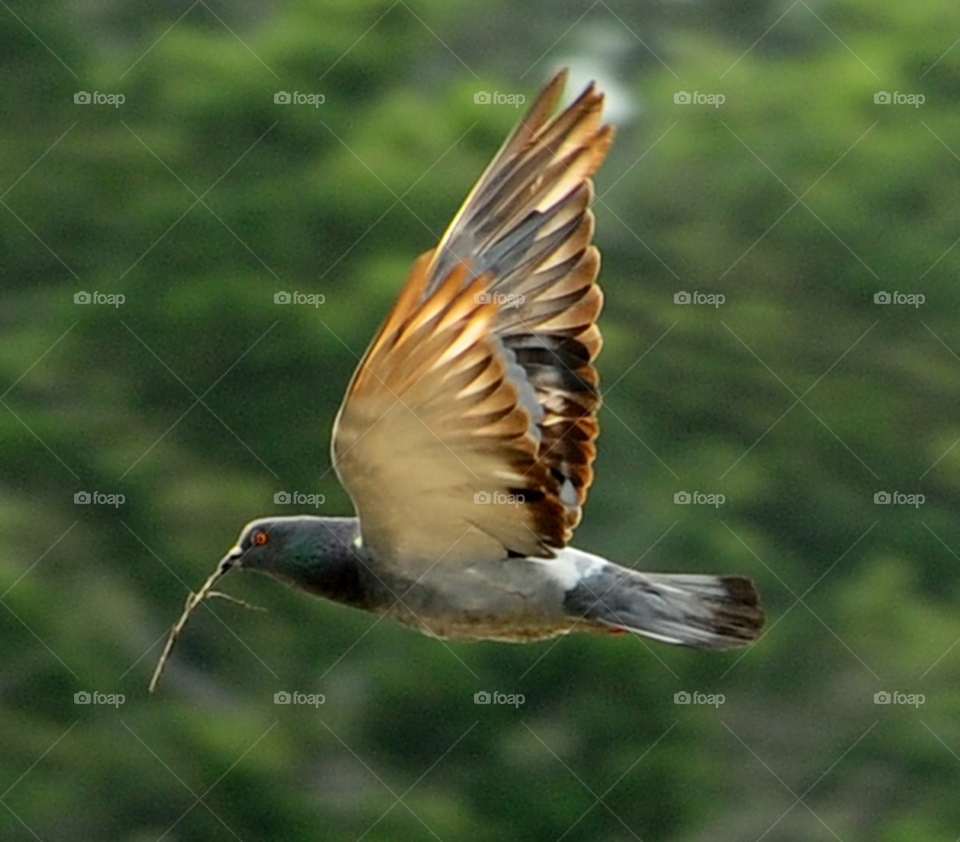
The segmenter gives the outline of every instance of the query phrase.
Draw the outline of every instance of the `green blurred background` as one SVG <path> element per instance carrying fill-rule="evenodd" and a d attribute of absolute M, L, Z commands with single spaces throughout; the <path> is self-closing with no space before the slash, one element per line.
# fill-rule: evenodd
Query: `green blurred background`
<path fill-rule="evenodd" d="M 957 503 L 960 490 L 960 292 L 955 281 L 960 251 L 960 7 L 945 0 L 692 3 L 350 2 L 7 2 L 0 11 L 0 605 L 0 837 L 4 840 L 589 840 L 955 840 L 960 834 L 960 634 Z M 386 621 L 306 597 L 258 577 L 228 577 L 224 590 L 270 609 L 265 615 L 216 601 L 192 619 L 158 695 L 145 690 L 167 628 L 248 519 L 292 510 L 273 501 L 278 491 L 325 495 L 317 514 L 350 514 L 349 501 L 330 470 L 329 429 L 348 379 L 418 254 L 431 247 L 521 112 L 473 101 L 478 91 L 532 95 L 562 65 L 574 69 L 568 97 L 593 77 L 607 90 L 618 141 L 597 179 L 597 241 L 603 253 L 604 404 L 597 477 L 575 545 L 646 570 L 748 574 L 757 581 L 769 617 L 765 636 L 746 653 L 704 654 L 633 639 L 580 636 L 526 646 L 437 642 Z M 479 690 L 524 694 L 521 707 L 473 704 Z M 282 690 L 325 694 L 322 707 L 273 704 Z M 721 507 L 673 503 L 682 490 L 724 494 Z M 278 290 L 325 296 L 321 307 L 274 304 Z M 320 107 L 274 103 L 276 91 L 324 94 Z M 674 704 L 678 691 L 724 695 L 722 706 Z M 125 495 L 122 506 L 73 503 L 81 491 Z M 124 95 L 120 106 L 74 103 L 77 91 Z M 679 291 L 724 295 L 722 306 L 674 303 Z M 74 704 L 82 691 L 124 695 L 120 706 Z M 720 106 L 675 103 L 679 91 L 724 95 Z M 879 691 L 924 695 L 923 704 L 874 704 Z M 922 106 L 875 103 L 878 92 L 924 95 Z M 924 495 L 921 505 L 874 503 L 881 491 Z M 121 306 L 74 303 L 79 291 L 125 297 Z M 874 303 L 878 292 L 924 295 L 923 305 Z"/>

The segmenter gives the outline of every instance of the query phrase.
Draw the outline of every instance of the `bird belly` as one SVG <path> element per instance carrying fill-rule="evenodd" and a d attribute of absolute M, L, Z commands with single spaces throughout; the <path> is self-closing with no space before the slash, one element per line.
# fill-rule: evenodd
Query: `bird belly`
<path fill-rule="evenodd" d="M 391 585 L 390 589 L 395 595 L 384 608 L 384 614 L 433 637 L 469 640 L 492 640 L 506 642 L 526 642 L 554 637 L 571 631 L 578 621 L 563 610 L 564 588 L 536 559 L 511 559 L 507 561 L 487 562 L 451 570 L 430 570 L 419 582 Z"/>

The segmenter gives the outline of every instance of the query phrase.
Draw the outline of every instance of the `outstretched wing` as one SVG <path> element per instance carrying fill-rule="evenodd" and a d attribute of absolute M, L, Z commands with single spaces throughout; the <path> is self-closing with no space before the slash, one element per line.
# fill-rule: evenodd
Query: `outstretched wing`
<path fill-rule="evenodd" d="M 562 73 L 549 84 L 517 126 L 469 196 L 436 249 L 419 257 L 394 307 L 355 374 L 334 428 L 334 466 L 360 515 L 363 537 L 377 559 L 419 569 L 440 561 L 506 558 L 511 554 L 550 557 L 571 538 L 590 484 L 597 432 L 598 377 L 593 365 L 602 341 L 595 323 L 603 301 L 596 281 L 600 255 L 593 245 L 592 176 L 611 145 L 612 128 L 600 126 L 602 98 L 591 86 L 565 111 L 550 119 L 566 76 Z"/>

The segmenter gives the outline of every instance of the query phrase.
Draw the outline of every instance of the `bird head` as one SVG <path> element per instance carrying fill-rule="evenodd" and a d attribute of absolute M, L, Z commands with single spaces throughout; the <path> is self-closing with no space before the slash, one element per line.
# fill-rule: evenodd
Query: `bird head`
<path fill-rule="evenodd" d="M 317 528 L 312 522 L 317 518 L 301 517 L 258 518 L 244 526 L 236 543 L 219 562 L 219 568 L 222 573 L 237 568 L 261 572 L 282 579 L 288 579 L 303 565 L 315 566 L 322 562 L 324 542 L 317 542 Z"/>
<path fill-rule="evenodd" d="M 237 542 L 220 561 L 218 568 L 222 575 L 234 568 L 264 573 L 287 584 L 317 595 L 348 601 L 356 585 L 356 574 L 359 526 L 354 518 L 322 518 L 310 516 L 291 516 L 256 519 L 247 524 L 242 530 Z"/>

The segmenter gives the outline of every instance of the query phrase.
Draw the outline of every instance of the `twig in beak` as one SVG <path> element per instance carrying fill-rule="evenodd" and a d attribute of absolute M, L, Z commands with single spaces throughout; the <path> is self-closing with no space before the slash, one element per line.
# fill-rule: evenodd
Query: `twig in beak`
<path fill-rule="evenodd" d="M 155 692 L 163 672 L 177 641 L 194 609 L 206 598 L 216 596 L 255 610 L 266 610 L 257 606 L 250 605 L 244 601 L 213 590 L 214 585 L 231 569 L 232 563 L 225 558 L 196 594 L 190 593 L 186 601 L 185 608 L 179 619 L 172 627 L 162 654 L 155 669 L 148 688 L 150 693 Z"/>
<path fill-rule="evenodd" d="M 243 600 L 219 591 L 210 591 L 207 597 L 215 597 L 222 598 L 228 601 L 256 611 L 265 612 L 268 610 L 263 607 L 254 605 Z"/>

